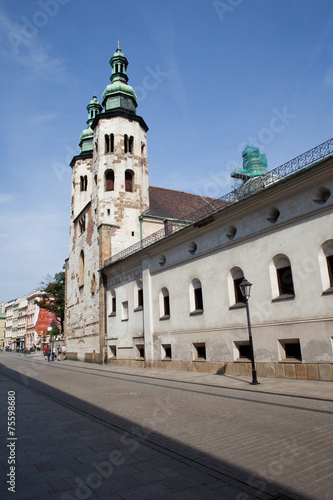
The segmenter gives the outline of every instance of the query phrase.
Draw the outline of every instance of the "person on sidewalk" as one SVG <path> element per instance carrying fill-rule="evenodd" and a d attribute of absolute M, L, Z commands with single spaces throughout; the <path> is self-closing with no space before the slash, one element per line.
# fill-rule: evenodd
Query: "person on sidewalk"
<path fill-rule="evenodd" d="M 58 351 L 57 356 L 58 361 L 62 360 L 61 359 L 61 348 L 62 347 L 58 346 L 57 351 Z"/>
<path fill-rule="evenodd" d="M 55 347 L 53 347 L 52 350 L 52 361 L 54 361 L 55 357 L 55 353 L 56 355 L 55 351 Z"/>
<path fill-rule="evenodd" d="M 51 353 L 51 349 L 52 348 L 48 347 L 46 353 L 47 351 L 47 357 L 49 363 L 50 361 Z"/>
<path fill-rule="evenodd" d="M 67 358 L 66 354 L 66 350 L 67 350 L 65 345 L 63 345 L 61 349 L 62 353 L 62 360 L 66 360 Z"/>
<path fill-rule="evenodd" d="M 47 346 L 45 345 L 43 349 L 43 354 L 45 358 L 46 361 L 47 357 Z"/>

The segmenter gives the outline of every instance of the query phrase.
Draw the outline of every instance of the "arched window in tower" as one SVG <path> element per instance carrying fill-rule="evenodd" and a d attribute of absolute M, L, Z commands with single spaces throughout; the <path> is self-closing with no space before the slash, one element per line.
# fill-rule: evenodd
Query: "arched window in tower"
<path fill-rule="evenodd" d="M 124 152 L 127 153 L 128 151 L 128 137 L 126 133 L 124 136 Z"/>
<path fill-rule="evenodd" d="M 85 286 L 84 285 L 84 254 L 83 250 L 81 250 L 79 260 L 79 287 Z"/>
<path fill-rule="evenodd" d="M 80 179 L 80 191 L 87 191 L 87 176 L 81 176 Z"/>
<path fill-rule="evenodd" d="M 110 136 L 110 150 L 112 154 L 114 151 L 114 135 L 113 132 Z"/>
<path fill-rule="evenodd" d="M 110 152 L 110 148 L 109 135 L 106 134 L 105 137 L 105 154 L 109 153 Z"/>
<path fill-rule="evenodd" d="M 129 148 L 129 153 L 133 154 L 134 142 L 134 137 L 132 136 L 131 135 L 129 139 L 129 143 L 128 150 Z"/>
<path fill-rule="evenodd" d="M 130 170 L 126 170 L 125 173 L 125 191 L 128 192 L 133 192 L 133 185 L 134 173 Z"/>
<path fill-rule="evenodd" d="M 105 173 L 105 191 L 114 191 L 114 171 L 112 170 L 107 170 Z"/>

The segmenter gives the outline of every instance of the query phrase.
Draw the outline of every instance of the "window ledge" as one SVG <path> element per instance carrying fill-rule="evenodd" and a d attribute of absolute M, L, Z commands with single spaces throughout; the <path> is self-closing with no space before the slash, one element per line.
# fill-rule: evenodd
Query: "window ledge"
<path fill-rule="evenodd" d="M 193 311 L 189 313 L 190 316 L 201 315 L 202 315 L 204 311 L 202 309 L 198 309 L 198 310 Z"/>
<path fill-rule="evenodd" d="M 233 305 L 229 307 L 229 310 L 244 308 L 246 307 L 246 304 L 243 302 L 238 302 Z"/>
<path fill-rule="evenodd" d="M 206 362 L 206 359 L 204 358 L 197 358 L 192 360 L 194 361 L 192 362 Z"/>
<path fill-rule="evenodd" d="M 240 363 L 251 363 L 251 359 L 249 358 L 237 358 L 235 361 L 235 362 Z"/>
<path fill-rule="evenodd" d="M 298 360 L 300 359 L 292 358 L 288 358 L 280 360 L 280 363 L 293 363 L 293 364 L 295 363 L 302 364 L 302 361 Z"/>
<path fill-rule="evenodd" d="M 143 310 L 143 306 L 139 306 L 135 308 L 134 311 L 134 312 L 141 311 Z"/>
<path fill-rule="evenodd" d="M 293 300 L 295 297 L 295 295 L 289 294 L 284 294 L 272 299 L 272 302 L 276 302 L 283 301 Z"/>
<path fill-rule="evenodd" d="M 326 290 L 321 294 L 323 295 L 328 295 L 333 294 L 333 286 L 332 286 Z"/>
<path fill-rule="evenodd" d="M 171 361 L 172 359 L 168 357 L 166 357 L 161 360 L 162 361 Z"/>
<path fill-rule="evenodd" d="M 161 317 L 160 316 L 159 320 L 162 321 L 170 319 L 170 315 L 165 315 Z"/>
<path fill-rule="evenodd" d="M 115 317 L 116 316 L 116 312 L 114 311 L 115 312 L 111 312 L 109 315 L 109 317 Z"/>
<path fill-rule="evenodd" d="M 120 321 L 124 322 L 128 321 L 128 318 L 124 318 L 126 319 L 123 319 Z"/>

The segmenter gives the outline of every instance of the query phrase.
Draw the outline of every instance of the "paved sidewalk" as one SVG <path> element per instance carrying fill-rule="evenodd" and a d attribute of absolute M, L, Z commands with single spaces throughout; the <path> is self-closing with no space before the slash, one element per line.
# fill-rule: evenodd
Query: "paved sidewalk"
<path fill-rule="evenodd" d="M 244 391 L 259 392 L 269 394 L 276 394 L 297 397 L 311 398 L 321 400 L 329 400 L 333 401 L 333 382 L 317 381 L 293 379 L 271 378 L 259 378 L 260 385 L 251 386 L 251 376 L 240 376 L 218 375 L 196 372 L 170 370 L 138 368 L 119 366 L 111 364 L 105 365 L 101 365 L 76 361 L 65 360 L 64 363 L 73 366 L 78 366 L 82 365 L 85 369 L 96 370 L 132 375 L 171 381 L 185 382 L 193 384 L 199 384 L 240 390 Z M 36 353 L 33 357 L 42 359 L 41 353 Z"/>

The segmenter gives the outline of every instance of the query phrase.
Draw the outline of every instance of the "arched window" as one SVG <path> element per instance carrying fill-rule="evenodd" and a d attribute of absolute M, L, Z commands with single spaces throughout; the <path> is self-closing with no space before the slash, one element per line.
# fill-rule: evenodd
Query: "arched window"
<path fill-rule="evenodd" d="M 87 191 L 87 176 L 81 176 L 80 179 L 80 191 Z"/>
<path fill-rule="evenodd" d="M 195 314 L 202 313 L 203 311 L 203 299 L 202 286 L 200 280 L 196 279 L 193 279 L 190 284 L 190 314 Z"/>
<path fill-rule="evenodd" d="M 230 274 L 230 285 L 231 285 L 229 289 L 230 297 L 230 302 L 231 306 L 238 304 L 242 304 L 246 302 L 243 296 L 240 288 L 240 284 L 244 278 L 244 274 L 241 268 L 237 267 L 235 267 L 231 269 Z"/>
<path fill-rule="evenodd" d="M 86 224 L 85 215 L 83 215 L 79 220 L 79 225 L 80 235 L 84 233 L 86 228 Z"/>
<path fill-rule="evenodd" d="M 128 192 L 133 192 L 133 181 L 134 173 L 130 170 L 126 170 L 125 173 L 125 191 Z"/>
<path fill-rule="evenodd" d="M 106 134 L 105 137 L 105 152 L 106 154 L 110 152 L 110 148 L 109 135 Z"/>
<path fill-rule="evenodd" d="M 323 287 L 324 293 L 333 293 L 333 240 L 327 240 L 321 247 L 319 254 L 319 264 Z"/>
<path fill-rule="evenodd" d="M 128 146 L 129 153 L 133 154 L 134 144 L 134 137 L 132 136 L 130 136 Z"/>
<path fill-rule="evenodd" d="M 79 287 L 85 286 L 84 285 L 84 254 L 83 250 L 81 250 L 79 260 Z"/>
<path fill-rule="evenodd" d="M 105 191 L 114 191 L 114 171 L 112 170 L 107 170 L 105 173 Z"/>
<path fill-rule="evenodd" d="M 110 290 L 108 293 L 108 306 L 107 304 L 108 310 L 108 315 L 111 316 L 115 316 L 116 314 L 116 294 L 115 290 Z"/>
<path fill-rule="evenodd" d="M 106 154 L 115 152 L 114 151 L 114 135 L 113 133 L 109 135 L 106 134 L 105 137 L 105 152 Z"/>
<path fill-rule="evenodd" d="M 295 296 L 291 265 L 288 256 L 281 254 L 277 254 L 273 259 L 273 263 L 275 268 L 276 276 L 276 283 L 277 287 L 275 287 L 275 298 L 280 297 L 291 298 Z"/>
<path fill-rule="evenodd" d="M 124 152 L 127 153 L 128 151 L 128 137 L 126 133 L 124 136 Z"/>
<path fill-rule="evenodd" d="M 135 310 L 142 310 L 143 308 L 143 291 L 142 280 L 137 280 L 135 284 L 134 294 L 134 298 Z"/>
<path fill-rule="evenodd" d="M 170 305 L 169 292 L 167 288 L 163 287 L 161 290 L 160 295 L 160 319 L 168 319 L 170 316 Z"/>

